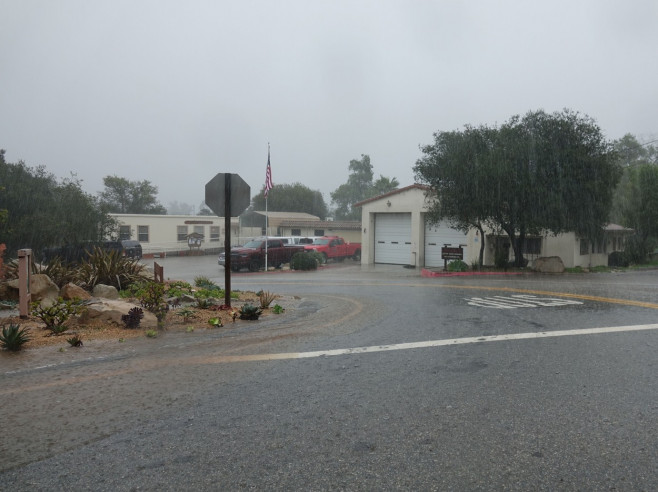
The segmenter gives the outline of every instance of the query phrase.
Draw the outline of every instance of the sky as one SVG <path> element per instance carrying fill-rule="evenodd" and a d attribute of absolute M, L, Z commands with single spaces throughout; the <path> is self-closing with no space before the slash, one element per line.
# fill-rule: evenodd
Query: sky
<path fill-rule="evenodd" d="M 205 196 L 205 184 L 218 173 L 237 173 L 251 188 L 252 197 L 264 187 L 269 143 L 274 185 L 298 183 L 321 192 L 330 206 L 330 193 L 348 180 L 350 160 L 369 154 L 375 176 L 396 177 L 402 187 L 414 183 L 413 165 L 421 155 L 420 146 L 432 143 L 434 132 L 460 129 L 465 125 L 498 125 L 513 116 L 541 109 L 551 112 L 567 108 L 592 117 L 611 141 L 631 132 L 643 142 L 658 138 L 658 3 L 654 0 L 450 1 L 379 0 L 373 1 L 245 0 L 0 0 L 0 145 L 8 162 L 25 161 L 28 166 L 42 166 L 61 179 L 75 175 L 89 194 L 103 190 L 103 176 L 114 175 L 137 181 L 148 180 L 159 189 L 158 200 L 167 207 L 173 201 L 199 206 Z"/>

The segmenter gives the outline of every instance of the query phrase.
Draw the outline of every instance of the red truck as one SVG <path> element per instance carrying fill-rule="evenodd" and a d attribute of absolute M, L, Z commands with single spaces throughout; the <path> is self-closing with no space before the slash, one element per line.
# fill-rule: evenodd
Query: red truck
<path fill-rule="evenodd" d="M 267 258 L 268 266 L 280 267 L 284 264 L 290 262 L 293 255 L 298 252 L 304 251 L 304 247 L 294 245 L 286 246 L 281 239 L 265 238 L 258 238 L 248 242 L 244 246 L 232 248 L 230 252 L 231 270 L 237 272 L 243 268 L 247 268 L 253 272 L 257 271 L 264 267 L 266 254 L 266 240 L 267 242 Z M 221 252 L 217 261 L 219 265 L 224 266 L 226 262 L 225 253 Z"/>
<path fill-rule="evenodd" d="M 306 251 L 315 251 L 321 254 L 324 259 L 324 264 L 329 259 L 333 259 L 337 261 L 342 261 L 346 258 L 351 258 L 356 261 L 359 261 L 361 257 L 361 244 L 345 242 L 342 237 L 334 236 L 324 236 L 314 240 L 312 244 L 303 246 Z"/>

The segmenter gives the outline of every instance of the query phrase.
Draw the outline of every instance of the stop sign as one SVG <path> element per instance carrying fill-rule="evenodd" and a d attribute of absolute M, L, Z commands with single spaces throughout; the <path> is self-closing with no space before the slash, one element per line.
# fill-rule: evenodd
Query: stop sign
<path fill-rule="evenodd" d="M 250 187 L 238 174 L 224 173 L 219 173 L 207 183 L 205 187 L 205 204 L 218 216 L 225 216 L 226 211 L 225 208 L 227 194 L 230 196 L 230 216 L 237 216 L 245 210 L 250 205 Z"/>

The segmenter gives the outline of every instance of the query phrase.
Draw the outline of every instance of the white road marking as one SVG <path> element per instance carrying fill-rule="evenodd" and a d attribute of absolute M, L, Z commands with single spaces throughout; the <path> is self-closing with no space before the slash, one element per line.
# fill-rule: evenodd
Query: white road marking
<path fill-rule="evenodd" d="M 558 337 L 567 336 L 603 334 L 654 330 L 658 330 L 658 324 L 624 326 L 552 331 L 469 337 L 418 342 L 349 348 L 295 353 L 261 354 L 211 357 L 207 362 L 214 363 L 277 360 L 311 358 L 331 356 L 363 354 L 368 353 L 455 345 L 477 343 Z"/>
<path fill-rule="evenodd" d="M 583 302 L 560 298 L 552 298 L 538 297 L 533 295 L 521 294 L 506 297 L 504 296 L 480 297 L 466 298 L 465 300 L 472 306 L 499 309 L 510 309 L 526 307 L 528 308 L 541 307 L 549 307 L 569 305 L 578 305 L 583 304 Z"/>

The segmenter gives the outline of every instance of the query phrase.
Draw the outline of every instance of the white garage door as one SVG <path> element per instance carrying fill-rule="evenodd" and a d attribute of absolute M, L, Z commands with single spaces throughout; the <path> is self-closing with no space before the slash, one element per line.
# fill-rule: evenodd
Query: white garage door
<path fill-rule="evenodd" d="M 430 267 L 442 267 L 445 261 L 441 259 L 441 248 L 446 244 L 456 248 L 461 244 L 466 244 L 466 235 L 462 232 L 449 227 L 444 221 L 440 223 L 431 225 L 426 222 L 425 231 L 425 266 Z M 468 247 L 464 247 L 464 259 L 468 258 Z"/>
<path fill-rule="evenodd" d="M 410 263 L 411 259 L 411 213 L 382 213 L 375 216 L 375 247 L 374 262 L 388 264 L 401 264 L 406 265 Z"/>

